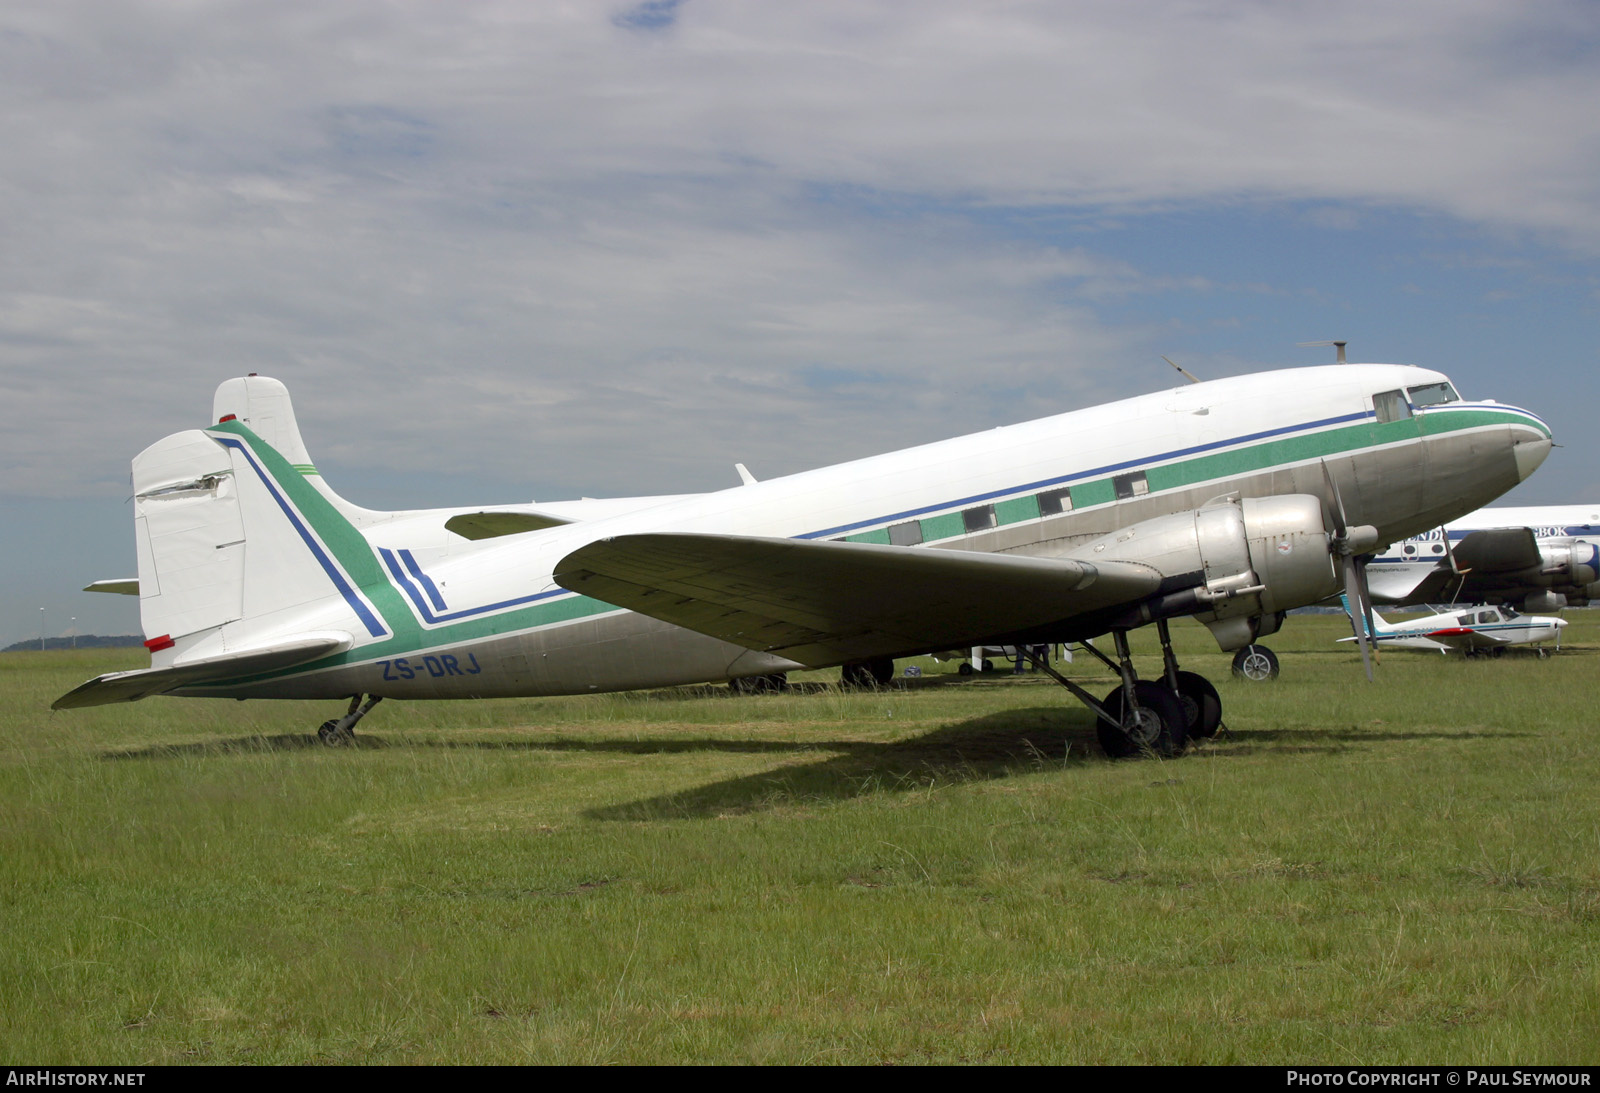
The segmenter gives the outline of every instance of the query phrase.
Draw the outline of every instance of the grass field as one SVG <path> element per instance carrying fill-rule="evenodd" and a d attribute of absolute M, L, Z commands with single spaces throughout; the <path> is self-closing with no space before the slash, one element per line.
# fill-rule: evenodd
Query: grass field
<path fill-rule="evenodd" d="M 334 705 L 170 699 L 51 715 L 48 702 L 94 673 L 140 665 L 143 652 L 11 653 L 0 658 L 0 1061 L 11 1063 L 936 1063 L 1600 1063 L 1600 744 L 1595 723 L 1600 613 L 1578 611 L 1560 657 L 1478 661 L 1390 651 L 1368 686 L 1339 617 L 1298 617 L 1270 643 L 1285 657 L 1276 684 L 1238 683 L 1201 627 L 1175 627 L 1184 664 L 1217 682 L 1230 732 L 1178 759 L 1110 762 L 1098 754 L 1091 717 L 1058 687 L 1035 678 L 931 676 L 914 688 L 848 695 L 816 683 L 784 695 L 736 698 L 713 690 L 480 703 L 385 703 L 360 725 L 359 747 L 324 749 L 313 733 Z M 1113 680 L 1081 660 L 1073 674 L 1100 694 Z M 1157 671 L 1153 634 L 1140 633 L 1143 670 Z"/>

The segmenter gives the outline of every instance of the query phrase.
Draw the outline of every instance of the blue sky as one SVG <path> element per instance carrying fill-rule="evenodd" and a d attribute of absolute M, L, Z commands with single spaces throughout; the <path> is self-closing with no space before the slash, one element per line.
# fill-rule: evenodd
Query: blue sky
<path fill-rule="evenodd" d="M 138 629 L 134 601 L 76 592 L 88 580 L 134 573 L 127 461 L 163 434 L 205 423 L 218 382 L 254 370 L 289 383 L 312 456 L 341 493 L 376 508 L 717 488 L 735 482 L 735 460 L 763 477 L 1152 390 L 1172 383 L 1163 353 L 1206 378 L 1332 359 L 1296 343 L 1343 337 L 1353 359 L 1418 363 L 1447 370 L 1467 395 L 1520 403 L 1548 418 L 1563 446 L 1508 503 L 1593 502 L 1600 442 L 1590 424 L 1600 361 L 1600 16 L 1592 3 L 1195 3 L 744 2 L 561 3 L 293 2 L 64 4 L 19 0 L 0 8 L 0 397 L 0 639 Z"/>

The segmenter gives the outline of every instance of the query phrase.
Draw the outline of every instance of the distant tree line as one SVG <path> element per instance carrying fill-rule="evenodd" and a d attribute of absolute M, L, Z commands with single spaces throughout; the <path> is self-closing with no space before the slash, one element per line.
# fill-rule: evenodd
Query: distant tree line
<path fill-rule="evenodd" d="M 47 650 L 61 650 L 74 648 L 119 647 L 141 646 L 144 640 L 138 635 L 123 635 L 107 636 L 88 634 L 79 636 L 51 637 L 44 639 L 43 648 Z M 1 652 L 39 651 L 42 646 L 38 638 L 16 642 L 4 648 Z"/>

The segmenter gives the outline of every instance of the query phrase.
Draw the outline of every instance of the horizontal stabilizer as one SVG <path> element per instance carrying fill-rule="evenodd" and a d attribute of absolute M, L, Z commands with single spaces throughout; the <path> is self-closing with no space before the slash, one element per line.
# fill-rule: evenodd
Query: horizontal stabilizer
<path fill-rule="evenodd" d="M 89 592 L 117 594 L 137 596 L 140 592 L 140 586 L 137 578 L 98 580 L 85 587 L 82 591 Z"/>
<path fill-rule="evenodd" d="M 555 581 L 570 590 L 749 648 L 817 666 L 864 658 L 966 646 L 1138 600 L 1155 592 L 1161 579 L 1154 569 L 1139 564 L 1055 559 L 853 543 L 699 534 L 641 534 L 596 541 L 569 554 L 556 568 Z"/>
<path fill-rule="evenodd" d="M 190 686 L 290 667 L 348 649 L 354 643 L 351 635 L 340 630 L 301 635 L 267 645 L 242 649 L 218 656 L 186 662 L 180 660 L 169 666 L 103 675 L 85 683 L 57 699 L 51 709 L 69 709 L 136 700 Z"/>
<path fill-rule="evenodd" d="M 452 516 L 445 524 L 446 529 L 469 540 L 480 540 L 544 529 L 571 523 L 569 519 L 545 513 L 506 511 L 483 511 L 474 513 Z"/>

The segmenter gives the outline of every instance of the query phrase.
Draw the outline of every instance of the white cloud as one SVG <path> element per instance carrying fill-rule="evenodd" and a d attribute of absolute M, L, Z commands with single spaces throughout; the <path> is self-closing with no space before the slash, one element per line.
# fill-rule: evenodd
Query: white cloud
<path fill-rule="evenodd" d="M 985 229 L 983 209 L 1022 205 L 1122 212 L 1263 198 L 1321 202 L 1320 221 L 1355 228 L 1362 207 L 1398 204 L 1510 229 L 1550 232 L 1590 254 L 1600 244 L 1598 66 L 1580 6 L 1481 3 L 1219 4 L 717 3 L 689 0 L 632 26 L 596 4 L 424 3 L 10 4 L 0 15 L 0 201 L 0 376 L 11 425 L 0 440 L 0 475 L 20 493 L 107 492 L 124 477 L 127 457 L 166 431 L 200 422 L 216 381 L 249 370 L 281 375 L 295 389 L 314 454 L 355 465 L 463 472 L 491 458 L 588 491 L 707 485 L 735 457 L 768 474 L 1149 387 L 1115 366 L 1155 357 L 1143 322 L 1101 318 L 1101 305 L 1146 291 L 1210 292 L 1213 282 Z"/>

